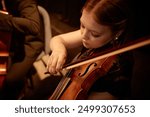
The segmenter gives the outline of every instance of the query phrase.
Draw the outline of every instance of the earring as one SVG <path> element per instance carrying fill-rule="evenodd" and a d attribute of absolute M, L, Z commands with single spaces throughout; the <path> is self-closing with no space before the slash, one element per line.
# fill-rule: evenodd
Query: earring
<path fill-rule="evenodd" d="M 116 35 L 115 40 L 118 40 L 118 36 L 117 37 Z"/>

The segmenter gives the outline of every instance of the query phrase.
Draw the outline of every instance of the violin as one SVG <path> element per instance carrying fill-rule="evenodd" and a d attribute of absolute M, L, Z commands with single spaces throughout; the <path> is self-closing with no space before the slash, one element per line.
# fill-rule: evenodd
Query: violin
<path fill-rule="evenodd" d="M 131 50 L 144 46 L 149 45 L 150 43 L 150 38 L 149 36 L 147 37 L 141 38 L 137 40 L 123 45 L 123 46 L 115 48 L 110 49 L 105 52 L 101 53 L 93 52 L 94 54 L 93 53 L 90 57 L 84 58 L 84 60 L 79 57 L 77 57 L 78 59 L 74 62 L 71 63 L 71 64 L 64 66 L 64 68 L 69 70 L 66 75 L 62 78 L 57 87 L 49 99 L 52 100 L 71 100 L 86 99 L 88 94 L 88 92 L 91 87 L 97 79 L 105 75 L 109 70 L 112 66 L 113 64 L 116 60 L 116 55 Z"/>
<path fill-rule="evenodd" d="M 7 72 L 8 64 L 9 50 L 11 37 L 11 33 L 7 31 L 4 31 L 0 30 L 0 87 L 2 87 L 4 79 L 5 79 Z M 6 14 L 7 16 L 8 12 L 7 13 L 6 9 L 4 5 L 4 3 L 2 0 L 2 6 L 4 7 L 3 10 L 0 10 L 0 13 Z"/>

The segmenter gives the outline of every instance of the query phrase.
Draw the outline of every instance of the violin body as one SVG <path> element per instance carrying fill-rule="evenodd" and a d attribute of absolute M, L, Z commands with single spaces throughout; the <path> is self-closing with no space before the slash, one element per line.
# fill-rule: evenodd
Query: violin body
<path fill-rule="evenodd" d="M 64 92 L 60 98 L 60 99 L 65 100 L 69 100 L 86 99 L 87 97 L 87 95 L 89 90 L 97 79 L 105 75 L 111 67 L 115 59 L 115 56 L 107 58 L 106 58 L 93 63 L 89 63 L 88 65 L 84 65 L 80 67 L 75 68 L 73 74 L 71 76 L 71 82 L 70 84 Z"/>
<path fill-rule="evenodd" d="M 88 92 L 96 80 L 101 77 L 105 75 L 111 67 L 113 64 L 116 58 L 116 56 L 110 56 L 112 57 L 108 57 L 95 62 L 92 62 L 78 67 L 74 68 L 69 71 L 69 75 L 67 74 L 64 79 L 63 77 L 56 89 L 52 95 L 49 99 L 52 100 L 77 100 L 86 99 L 88 95 Z"/>

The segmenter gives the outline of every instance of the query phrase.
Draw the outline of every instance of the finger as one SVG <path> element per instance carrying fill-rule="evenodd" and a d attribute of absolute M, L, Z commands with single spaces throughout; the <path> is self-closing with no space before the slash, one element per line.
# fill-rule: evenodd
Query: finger
<path fill-rule="evenodd" d="M 56 68 L 58 59 L 58 57 L 53 58 L 52 56 L 51 58 L 51 62 L 49 68 L 49 72 L 53 74 L 57 73 L 56 72 Z"/>
<path fill-rule="evenodd" d="M 65 56 L 61 56 L 58 60 L 56 68 L 57 72 L 61 70 L 62 70 L 64 64 L 66 60 L 66 57 Z"/>
<path fill-rule="evenodd" d="M 46 66 L 47 72 L 49 68 L 49 67 L 51 64 L 51 57 L 49 56 Z"/>

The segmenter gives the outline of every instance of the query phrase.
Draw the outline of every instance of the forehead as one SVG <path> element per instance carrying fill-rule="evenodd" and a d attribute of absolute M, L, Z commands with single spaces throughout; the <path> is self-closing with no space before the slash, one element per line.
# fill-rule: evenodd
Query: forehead
<path fill-rule="evenodd" d="M 105 25 L 101 25 L 99 22 L 98 24 L 94 18 L 94 14 L 93 16 L 92 13 L 86 12 L 88 11 L 83 10 L 82 15 L 80 19 L 81 22 L 87 29 L 102 33 L 103 32 L 107 30 L 107 31 L 110 30 L 110 27 Z"/>

